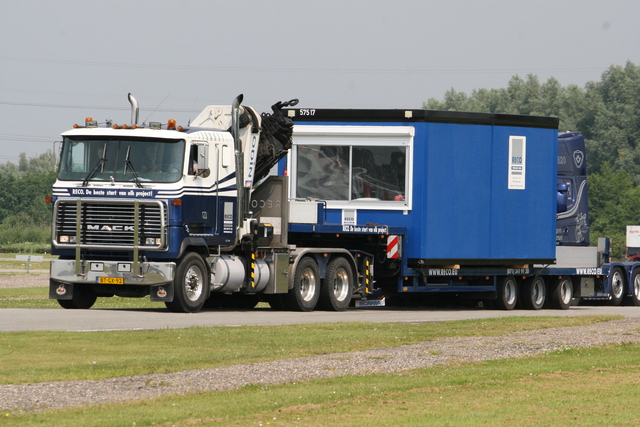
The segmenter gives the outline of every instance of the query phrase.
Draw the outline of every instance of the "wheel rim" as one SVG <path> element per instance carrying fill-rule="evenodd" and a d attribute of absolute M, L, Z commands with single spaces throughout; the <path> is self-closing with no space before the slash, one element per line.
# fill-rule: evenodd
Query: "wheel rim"
<path fill-rule="evenodd" d="M 306 268 L 302 273 L 300 277 L 300 295 L 303 300 L 307 302 L 312 300 L 316 293 L 316 277 L 314 271 L 310 268 Z"/>
<path fill-rule="evenodd" d="M 509 306 L 515 304 L 516 298 L 516 288 L 517 288 L 516 284 L 514 280 L 508 280 L 505 284 L 504 290 L 504 294 L 505 300 Z"/>
<path fill-rule="evenodd" d="M 561 299 L 562 301 L 565 305 L 570 303 L 572 296 L 572 292 L 571 283 L 567 280 L 563 280 L 561 283 Z"/>
<path fill-rule="evenodd" d="M 203 276 L 201 270 L 196 266 L 190 266 L 185 275 L 185 291 L 187 299 L 191 301 L 197 301 L 202 294 L 203 290 Z"/>
<path fill-rule="evenodd" d="M 623 281 L 621 273 L 619 271 L 615 271 L 612 278 L 612 285 L 611 283 L 613 297 L 615 298 L 619 298 L 622 296 L 623 290 Z"/>
<path fill-rule="evenodd" d="M 333 282 L 333 292 L 335 299 L 339 301 L 343 301 L 347 298 L 349 291 L 349 276 L 346 270 L 340 267 L 336 273 Z"/>
<path fill-rule="evenodd" d="M 636 298 L 640 297 L 640 274 L 639 274 L 634 277 L 634 284 L 633 282 L 634 290 L 634 295 Z"/>
<path fill-rule="evenodd" d="M 544 283 L 540 280 L 535 280 L 532 287 L 532 300 L 536 306 L 541 306 L 544 302 L 546 293 Z"/>

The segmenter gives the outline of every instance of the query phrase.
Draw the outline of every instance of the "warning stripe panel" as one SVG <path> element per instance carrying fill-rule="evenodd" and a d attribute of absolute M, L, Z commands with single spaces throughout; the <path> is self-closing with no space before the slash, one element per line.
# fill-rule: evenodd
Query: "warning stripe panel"
<path fill-rule="evenodd" d="M 400 258 L 399 257 L 399 236 L 395 235 L 390 235 L 387 239 L 387 258 L 394 259 Z"/>

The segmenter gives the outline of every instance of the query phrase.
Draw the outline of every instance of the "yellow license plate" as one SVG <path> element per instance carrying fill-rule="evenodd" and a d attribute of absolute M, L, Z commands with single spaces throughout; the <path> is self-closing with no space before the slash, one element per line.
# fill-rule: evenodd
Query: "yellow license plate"
<path fill-rule="evenodd" d="M 106 284 L 123 285 L 124 283 L 124 278 L 114 277 L 98 277 L 97 279 L 97 283 L 102 284 Z"/>

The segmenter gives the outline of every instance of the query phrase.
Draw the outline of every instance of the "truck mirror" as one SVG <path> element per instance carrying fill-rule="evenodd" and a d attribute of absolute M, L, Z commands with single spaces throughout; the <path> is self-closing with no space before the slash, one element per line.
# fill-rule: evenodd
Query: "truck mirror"
<path fill-rule="evenodd" d="M 557 188 L 557 213 L 563 212 L 567 211 L 567 196 L 568 188 L 567 184 L 562 183 L 558 183 Z"/>

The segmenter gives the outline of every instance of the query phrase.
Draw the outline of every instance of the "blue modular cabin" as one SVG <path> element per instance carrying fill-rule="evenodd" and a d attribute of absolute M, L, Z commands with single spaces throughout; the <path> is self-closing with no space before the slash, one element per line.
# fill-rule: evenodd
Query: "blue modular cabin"
<path fill-rule="evenodd" d="M 289 224 L 290 241 L 299 245 L 309 245 L 309 231 L 326 245 L 330 245 L 334 231 L 389 234 L 385 261 L 376 256 L 376 284 L 401 292 L 463 292 L 500 298 L 500 280 L 517 272 L 530 274 L 533 264 L 553 264 L 556 254 L 556 238 L 558 130 L 558 118 L 419 110 L 326 110 L 292 109 L 287 112 L 294 122 L 293 146 L 285 167 L 291 180 L 290 198 L 322 199 L 324 211 L 318 224 L 311 225 L 302 221 Z M 345 246 L 345 236 L 333 241 L 336 245 Z M 363 248 L 364 235 L 356 247 Z"/>
<path fill-rule="evenodd" d="M 288 162 L 292 197 L 314 197 L 326 201 L 325 224 L 352 225 L 381 224 L 402 234 L 402 255 L 410 264 L 433 265 L 514 265 L 552 262 L 555 257 L 556 235 L 558 122 L 557 118 L 414 110 L 290 110 L 289 114 L 294 121 L 294 146 Z M 401 157 L 402 171 L 395 172 L 393 153 Z M 333 172 L 317 161 L 319 150 L 324 150 L 322 156 Z M 381 190 L 396 190 L 393 198 Z M 361 190 L 367 183 L 372 183 L 368 191 Z M 292 223 L 293 232 L 303 228 Z M 344 170 L 335 173 L 336 165 Z M 305 174 L 316 174 L 307 180 Z M 404 130 L 394 133 L 394 128 Z"/>

